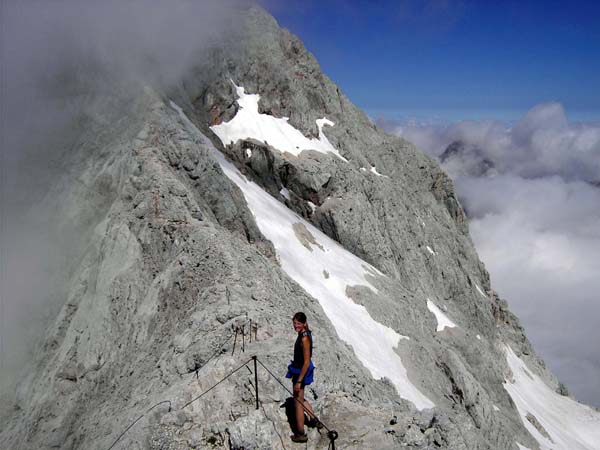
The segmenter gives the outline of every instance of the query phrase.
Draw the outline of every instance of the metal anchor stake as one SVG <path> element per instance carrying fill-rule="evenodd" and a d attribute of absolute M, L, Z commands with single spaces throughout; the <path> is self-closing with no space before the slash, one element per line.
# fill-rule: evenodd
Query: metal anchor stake
<path fill-rule="evenodd" d="M 259 408 L 259 401 L 258 384 L 257 365 L 257 358 L 255 354 L 252 358 L 254 365 L 255 388 L 256 402 L 256 410 L 260 409 Z"/>

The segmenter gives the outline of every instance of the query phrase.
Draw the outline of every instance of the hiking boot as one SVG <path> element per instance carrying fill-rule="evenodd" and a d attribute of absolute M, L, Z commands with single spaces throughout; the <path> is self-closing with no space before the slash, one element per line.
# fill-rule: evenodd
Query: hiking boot
<path fill-rule="evenodd" d="M 293 442 L 302 443 L 304 443 L 308 441 L 308 436 L 305 434 L 295 434 L 290 437 Z"/>

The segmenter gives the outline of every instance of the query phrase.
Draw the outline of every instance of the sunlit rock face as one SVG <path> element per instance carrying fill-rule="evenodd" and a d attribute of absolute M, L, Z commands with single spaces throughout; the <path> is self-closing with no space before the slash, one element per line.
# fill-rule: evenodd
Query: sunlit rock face
<path fill-rule="evenodd" d="M 70 278 L 64 305 L 40 346 L 34 364 L 19 385 L 15 406 L 4 412 L 0 437 L 2 448 L 108 449 L 126 427 L 158 402 L 169 400 L 153 409 L 123 436 L 115 448 L 160 449 L 217 448 L 280 448 L 291 432 L 281 404 L 288 395 L 270 375 L 259 368 L 260 410 L 255 410 L 253 375 L 244 368 L 201 399 L 185 405 L 254 355 L 283 378 L 295 338 L 290 319 L 297 310 L 306 312 L 314 337 L 315 385 L 308 395 L 323 423 L 339 432 L 339 448 L 533 449 L 551 442 L 579 442 L 582 449 L 592 449 L 589 439 L 564 438 L 581 432 L 577 425 L 559 432 L 546 415 L 547 405 L 530 409 L 515 397 L 530 389 L 521 368 L 550 393 L 546 398 L 579 411 L 573 400 L 555 393 L 560 386 L 536 356 L 518 322 L 495 292 L 469 238 L 464 213 L 454 194 L 452 183 L 438 165 L 408 142 L 379 131 L 324 74 L 302 44 L 261 9 L 242 10 L 244 27 L 206 53 L 184 80 L 169 89 L 148 87 L 128 110 L 113 117 L 103 128 L 111 137 L 101 151 L 78 159 L 79 182 L 59 182 L 51 195 L 70 199 L 59 204 L 75 219 L 101 176 L 111 202 L 84 224 L 90 237 Z M 309 429 L 309 449 L 327 447 L 327 435 Z M 596 427 L 599 415 L 590 410 L 582 427 Z M 111 126 L 126 123 L 125 130 Z"/>

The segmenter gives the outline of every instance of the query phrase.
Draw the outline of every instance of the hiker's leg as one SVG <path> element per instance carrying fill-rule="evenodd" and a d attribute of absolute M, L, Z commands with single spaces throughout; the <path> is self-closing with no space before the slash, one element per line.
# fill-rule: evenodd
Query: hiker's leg
<path fill-rule="evenodd" d="M 304 410 L 303 406 L 304 402 L 304 389 L 303 387 L 299 389 L 295 388 L 294 390 L 295 404 L 296 419 L 297 429 L 298 434 L 304 434 Z"/>
<path fill-rule="evenodd" d="M 308 414 L 309 419 L 316 419 L 316 416 L 312 407 L 308 401 L 309 400 L 304 400 L 304 407 L 305 407 Z"/>

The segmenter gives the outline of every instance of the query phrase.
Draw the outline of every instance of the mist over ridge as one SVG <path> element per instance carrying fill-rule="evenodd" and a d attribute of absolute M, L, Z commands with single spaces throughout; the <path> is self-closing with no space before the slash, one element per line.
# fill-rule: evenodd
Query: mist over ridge
<path fill-rule="evenodd" d="M 79 218 L 69 221 L 61 209 L 68 200 L 54 197 L 54 187 L 80 179 L 86 155 L 99 150 L 113 139 L 107 131 L 123 129 L 123 121 L 136 115 L 137 100 L 148 85 L 158 92 L 165 92 L 177 85 L 197 66 L 202 65 L 205 53 L 227 35 L 234 36 L 241 20 L 240 12 L 251 3 L 243 0 L 212 1 L 178 0 L 169 3 L 154 0 L 108 1 L 103 2 L 67 0 L 8 0 L 2 3 L 2 118 L 1 236 L 2 265 L 1 278 L 2 317 L 0 323 L 1 345 L 2 388 L 6 387 L 32 356 L 32 345 L 37 342 L 64 302 L 64 286 L 78 262 L 78 256 L 87 242 L 82 229 L 75 225 Z M 88 200 L 87 220 L 103 214 L 111 194 L 110 189 Z"/>

